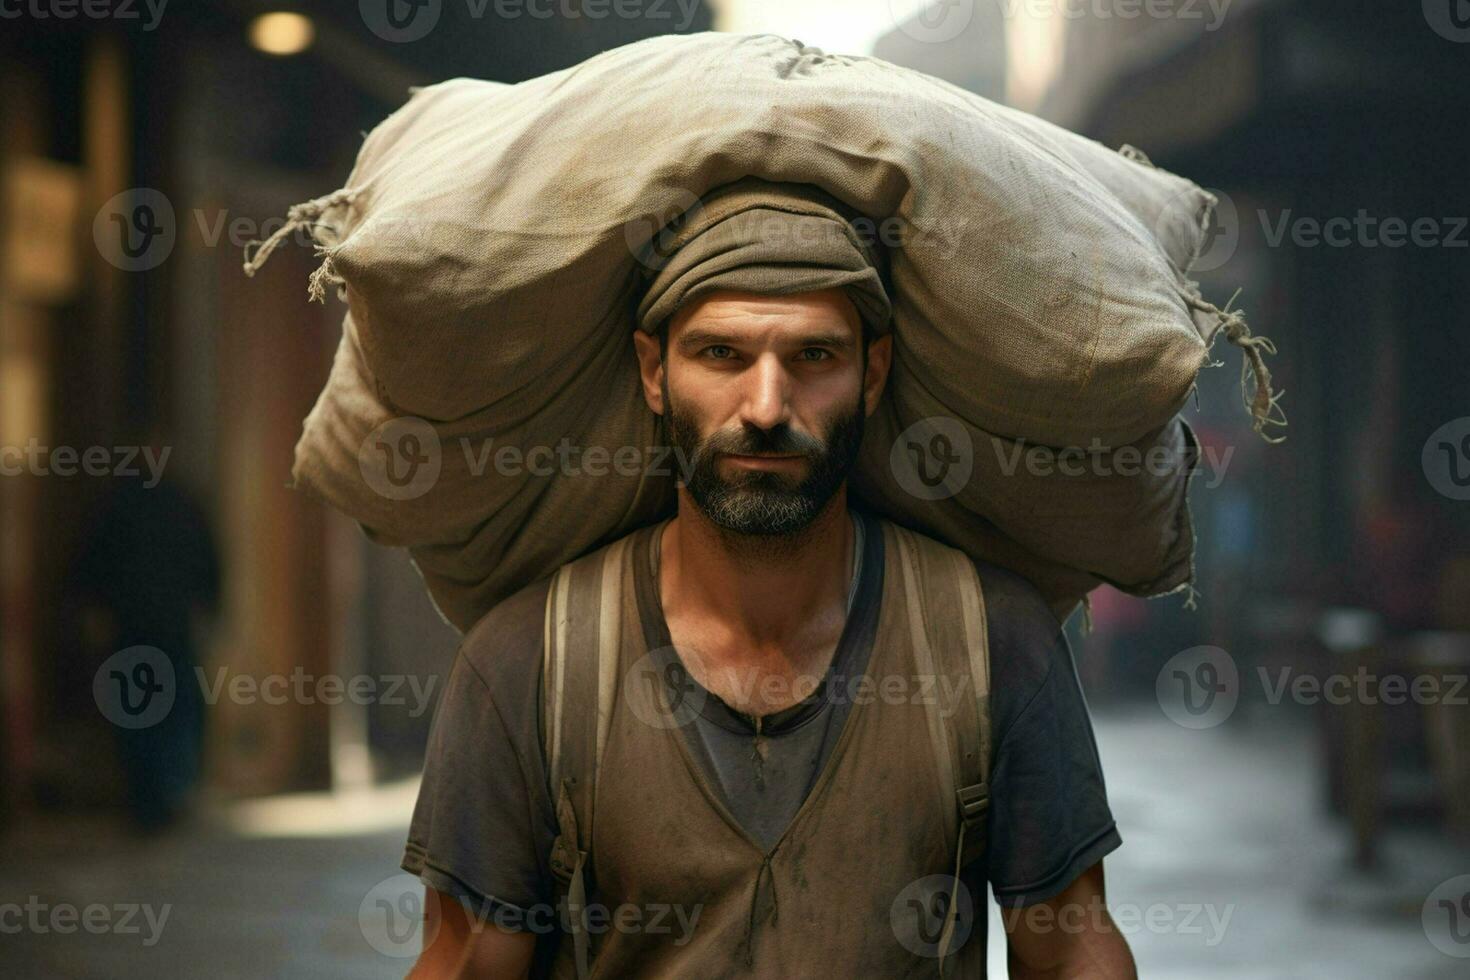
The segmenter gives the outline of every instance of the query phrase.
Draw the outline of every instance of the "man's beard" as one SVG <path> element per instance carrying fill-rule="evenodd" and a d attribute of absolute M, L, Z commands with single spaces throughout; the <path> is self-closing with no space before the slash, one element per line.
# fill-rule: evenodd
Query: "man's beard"
<path fill-rule="evenodd" d="M 768 430 L 747 425 L 740 431 L 719 430 L 702 440 L 695 420 L 677 410 L 664 384 L 665 419 L 675 451 L 686 466 L 685 485 L 699 510 L 716 526 L 735 535 L 768 539 L 800 536 L 822 512 L 855 467 L 861 443 L 865 418 L 861 398 L 853 410 L 838 415 L 826 425 L 825 439 L 792 430 L 785 422 Z M 805 476 L 797 480 L 777 472 L 748 471 L 728 480 L 718 470 L 719 453 L 748 455 L 797 454 L 807 463 Z"/>

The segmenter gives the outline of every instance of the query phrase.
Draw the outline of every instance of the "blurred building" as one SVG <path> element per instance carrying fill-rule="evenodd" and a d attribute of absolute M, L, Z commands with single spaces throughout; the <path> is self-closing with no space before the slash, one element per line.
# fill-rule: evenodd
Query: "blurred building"
<path fill-rule="evenodd" d="M 6 19 L 0 34 L 0 248 L 0 445 L 37 448 L 45 473 L 28 464 L 0 479 L 0 784 L 10 805 L 108 803 L 120 795 L 107 727 L 91 697 L 92 675 L 111 649 L 65 586 L 109 488 L 109 477 L 64 472 L 54 450 L 99 448 L 117 465 L 117 449 L 157 439 L 170 450 L 164 470 L 200 505 L 220 544 L 223 591 L 201 666 L 209 685 L 238 676 L 413 673 L 427 684 L 451 659 L 456 637 L 437 617 L 404 554 L 370 546 L 355 525 L 286 486 L 300 425 L 325 379 L 340 329 L 341 307 L 306 303 L 305 282 L 316 261 L 308 247 L 287 248 L 253 281 L 242 276 L 242 247 L 277 228 L 287 206 L 337 188 L 348 176 L 362 135 L 407 98 L 410 86 L 462 75 L 512 82 L 574 64 L 602 50 L 655 34 L 709 29 L 711 17 L 698 5 L 651 5 L 634 18 L 563 5 L 485 5 L 194 0 L 165 6 L 156 24 L 149 4 L 118 5 L 104 17 L 45 3 Z M 240 704 L 225 696 L 209 707 L 207 781 L 231 795 L 353 784 L 418 764 L 431 713 L 345 703 Z"/>

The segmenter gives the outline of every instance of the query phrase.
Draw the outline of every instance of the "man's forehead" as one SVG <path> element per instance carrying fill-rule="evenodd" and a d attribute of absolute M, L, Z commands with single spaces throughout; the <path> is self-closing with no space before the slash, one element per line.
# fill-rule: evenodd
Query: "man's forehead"
<path fill-rule="evenodd" d="M 834 288 L 817 291 L 779 295 L 772 295 L 730 291 L 717 291 L 698 298 L 676 314 L 671 324 L 671 337 L 691 331 L 725 331 L 743 334 L 803 334 L 813 332 L 853 338 L 861 331 L 862 321 L 856 307 L 843 289 Z"/>

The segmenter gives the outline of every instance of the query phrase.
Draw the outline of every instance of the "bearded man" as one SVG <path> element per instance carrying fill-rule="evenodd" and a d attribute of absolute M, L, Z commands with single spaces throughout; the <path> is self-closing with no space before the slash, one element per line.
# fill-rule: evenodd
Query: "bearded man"
<path fill-rule="evenodd" d="M 494 607 L 464 638 L 439 707 L 402 867 L 427 884 L 425 945 L 412 977 L 984 976 L 987 884 L 1002 909 L 1011 977 L 1135 977 L 1131 953 L 1105 909 L 1103 858 L 1119 845 L 1084 699 L 1061 627 L 1037 591 L 1024 579 L 867 513 L 850 498 L 848 481 L 896 356 L 882 250 L 849 227 L 810 224 L 786 209 L 710 210 L 669 238 L 639 302 L 634 348 L 647 407 L 662 418 L 683 470 L 675 515 L 577 561 Z M 562 711 L 557 696 L 580 683 L 596 700 Z M 979 741 L 950 740 L 953 731 L 979 731 Z M 589 753 L 577 757 L 584 718 Z"/>

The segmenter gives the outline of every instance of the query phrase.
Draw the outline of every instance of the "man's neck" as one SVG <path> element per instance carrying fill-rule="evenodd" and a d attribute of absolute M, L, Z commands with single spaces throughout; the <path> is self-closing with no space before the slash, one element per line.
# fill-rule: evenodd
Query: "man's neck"
<path fill-rule="evenodd" d="M 668 618 L 715 620 L 730 637 L 756 647 L 781 648 L 809 639 L 813 626 L 833 617 L 845 618 L 853 557 L 853 531 L 844 488 L 837 493 L 807 529 L 796 538 L 776 539 L 734 535 L 709 521 L 681 487 L 678 514 L 665 529 L 660 547 L 660 590 Z"/>

